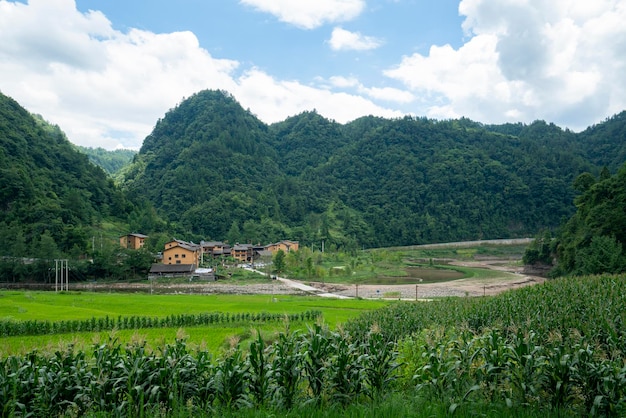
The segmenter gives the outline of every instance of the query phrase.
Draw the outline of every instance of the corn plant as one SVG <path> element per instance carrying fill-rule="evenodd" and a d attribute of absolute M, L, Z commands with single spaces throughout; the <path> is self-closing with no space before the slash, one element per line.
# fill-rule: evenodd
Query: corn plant
<path fill-rule="evenodd" d="M 328 357 L 330 350 L 330 341 L 329 337 L 330 333 L 328 328 L 316 323 L 313 327 L 308 327 L 308 332 L 303 339 L 303 348 L 304 352 L 303 363 L 303 369 L 304 375 L 307 380 L 311 395 L 315 403 L 319 405 L 321 402 L 324 389 L 326 382 L 326 372 L 328 361 Z"/>
<path fill-rule="evenodd" d="M 384 390 L 387 390 L 396 378 L 394 374 L 399 365 L 396 361 L 397 357 L 396 344 L 386 340 L 380 332 L 371 332 L 365 347 L 366 353 L 362 358 L 364 367 L 364 378 L 369 390 L 368 394 L 372 398 L 378 398 L 382 394 Z"/>
<path fill-rule="evenodd" d="M 195 406 L 201 410 L 209 410 L 211 409 L 216 396 L 215 376 L 216 370 L 212 357 L 207 351 L 198 351 L 195 356 L 196 366 L 196 372 L 195 376 L 196 388 L 192 401 Z"/>
<path fill-rule="evenodd" d="M 281 333 L 277 341 L 272 346 L 271 352 L 273 357 L 272 366 L 272 373 L 274 385 L 273 390 L 273 394 L 275 405 L 288 410 L 292 408 L 297 399 L 299 385 L 301 381 L 302 367 L 302 362 L 301 343 L 296 332 L 292 333 Z"/>
<path fill-rule="evenodd" d="M 502 393 L 503 385 L 504 373 L 506 365 L 506 358 L 507 346 L 505 341 L 498 329 L 491 329 L 480 337 L 479 363 L 476 368 L 477 382 L 482 388 L 483 393 L 492 401 L 496 400 L 496 397 Z"/>
<path fill-rule="evenodd" d="M 257 336 L 256 340 L 252 341 L 250 345 L 249 354 L 247 359 L 248 365 L 250 382 L 249 386 L 250 393 L 253 401 L 256 406 L 260 406 L 264 405 L 269 395 L 270 389 L 270 381 L 272 373 L 265 344 L 259 330 L 257 330 Z"/>
<path fill-rule="evenodd" d="M 331 338 L 331 354 L 328 369 L 329 394 L 331 401 L 342 405 L 346 405 L 355 400 L 364 392 L 365 386 L 365 372 L 363 363 L 363 359 L 358 349 L 358 345 L 350 341 L 347 335 L 338 333 L 334 333 Z"/>
<path fill-rule="evenodd" d="M 558 408 L 562 407 L 566 405 L 575 398 L 576 392 L 576 383 L 578 372 L 578 357 L 575 352 L 571 352 L 566 346 L 555 346 L 547 352 L 545 366 L 545 376 L 546 380 L 545 389 L 548 395 L 547 400 L 553 407 Z"/>
<path fill-rule="evenodd" d="M 508 378 L 510 385 L 510 392 L 509 397 L 511 405 L 514 403 L 519 405 L 526 406 L 538 403 L 541 390 L 547 383 L 543 371 L 545 360 L 544 352 L 545 348 L 537 344 L 537 337 L 535 331 L 530 331 L 526 335 L 519 329 L 517 334 L 513 336 L 505 354 L 506 358 L 506 369 L 505 374 Z"/>
<path fill-rule="evenodd" d="M 215 377 L 215 396 L 220 405 L 228 409 L 232 408 L 236 409 L 250 405 L 246 398 L 247 394 L 249 370 L 247 365 L 243 359 L 243 356 L 239 346 L 238 346 L 226 356 L 217 362 Z"/>

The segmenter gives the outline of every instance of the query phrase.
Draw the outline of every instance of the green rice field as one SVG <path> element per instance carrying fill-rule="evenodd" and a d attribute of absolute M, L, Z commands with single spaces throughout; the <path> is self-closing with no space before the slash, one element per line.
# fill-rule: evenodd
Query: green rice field
<path fill-rule="evenodd" d="M 287 315 L 320 310 L 322 321 L 332 328 L 367 311 L 386 306 L 389 302 L 374 300 L 341 300 L 316 297 L 255 295 L 161 295 L 113 293 L 1 291 L 0 296 L 0 321 L 47 321 L 52 322 L 96 319 L 100 318 L 137 317 L 163 318 L 171 315 L 212 313 L 216 312 L 233 314 L 262 313 Z M 0 339 L 0 357 L 25 353 L 35 349 L 44 352 L 54 352 L 72 343 L 78 348 L 91 346 L 95 342 L 108 339 L 112 336 L 122 343 L 127 342 L 146 340 L 151 348 L 175 341 L 176 336 L 185 336 L 189 344 L 217 353 L 240 341 L 245 343 L 257 328 L 271 340 L 273 335 L 286 329 L 305 329 L 307 324 L 300 321 L 289 323 L 282 321 L 254 324 L 242 323 L 222 323 L 203 326 L 147 328 L 45 335 L 34 335 L 7 337 Z"/>

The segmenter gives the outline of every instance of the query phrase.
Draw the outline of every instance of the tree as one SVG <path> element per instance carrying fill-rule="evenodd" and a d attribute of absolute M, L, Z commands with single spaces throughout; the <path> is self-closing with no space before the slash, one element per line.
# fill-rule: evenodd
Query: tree
<path fill-rule="evenodd" d="M 123 264 L 127 271 L 129 273 L 133 276 L 145 276 L 149 271 L 154 258 L 150 251 L 144 248 L 135 250 L 127 249 L 123 252 L 124 256 L 123 260 Z"/>
<path fill-rule="evenodd" d="M 552 264 L 554 256 L 553 239 L 552 235 L 550 231 L 546 231 L 537 236 L 533 242 L 526 249 L 522 260 L 524 264 L 529 265 L 540 263 L 548 265 Z"/>
<path fill-rule="evenodd" d="M 607 273 L 618 273 L 623 271 L 626 265 L 623 255 L 622 244 L 613 237 L 601 236 L 596 236 L 592 238 L 589 246 L 580 250 L 576 257 L 576 269 L 575 273 L 579 275 L 585 275 Z"/>
<path fill-rule="evenodd" d="M 33 255 L 37 258 L 43 260 L 52 260 L 58 258 L 60 255 L 57 245 L 55 241 L 47 229 L 40 237 L 41 238 L 33 243 Z"/>
<path fill-rule="evenodd" d="M 617 174 L 600 180 L 586 188 L 575 200 L 577 211 L 560 229 L 557 239 L 557 254 L 558 264 L 554 275 L 575 274 L 581 275 L 605 273 L 617 273 L 626 270 L 626 257 L 623 252 L 623 246 L 626 241 L 626 164 L 624 164 Z M 579 178 L 578 185 L 586 183 Z M 606 173 L 600 177 L 606 177 Z"/>
<path fill-rule="evenodd" d="M 285 267 L 285 252 L 281 249 L 274 255 L 273 260 L 274 271 L 278 273 L 280 273 L 284 271 Z"/>
<path fill-rule="evenodd" d="M 227 239 L 229 243 L 234 244 L 239 242 L 241 235 L 240 229 L 238 225 L 237 221 L 233 221 L 229 230 L 226 236 L 226 240 Z"/>

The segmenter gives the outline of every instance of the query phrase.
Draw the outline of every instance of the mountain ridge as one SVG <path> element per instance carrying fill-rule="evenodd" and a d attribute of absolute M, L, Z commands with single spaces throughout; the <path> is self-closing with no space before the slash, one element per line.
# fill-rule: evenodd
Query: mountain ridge
<path fill-rule="evenodd" d="M 326 241 L 340 247 L 403 245 L 464 239 L 503 238 L 532 235 L 542 228 L 556 228 L 561 220 L 574 212 L 572 184 L 577 175 L 587 171 L 598 172 L 605 165 L 616 171 L 618 163 L 600 155 L 591 163 L 592 141 L 600 141 L 597 127 L 577 134 L 540 120 L 529 124 L 485 125 L 465 119 L 440 121 L 413 117 L 390 119 L 367 116 L 343 125 L 324 118 L 315 112 L 304 112 L 268 126 L 240 106 L 228 92 L 205 90 L 187 99 L 160 119 L 137 155 L 133 173 L 125 178 L 124 187 L 132 193 L 145 193 L 160 213 L 194 235 L 214 239 L 234 238 L 246 242 L 287 238 L 310 242 Z M 619 154 L 623 147 L 617 139 L 606 145 Z M 617 116 L 605 123 L 623 123 Z"/>

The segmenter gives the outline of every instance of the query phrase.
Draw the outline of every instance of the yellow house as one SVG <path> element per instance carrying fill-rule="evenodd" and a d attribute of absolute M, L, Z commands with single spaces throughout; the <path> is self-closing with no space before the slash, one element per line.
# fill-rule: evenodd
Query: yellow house
<path fill-rule="evenodd" d="M 299 242 L 297 241 L 283 240 L 277 243 L 270 244 L 265 247 L 266 250 L 270 251 L 274 254 L 280 250 L 282 250 L 286 253 L 293 251 L 298 251 L 299 247 Z"/>
<path fill-rule="evenodd" d="M 162 260 L 164 264 L 191 264 L 197 267 L 199 265 L 200 257 L 200 246 L 196 244 L 175 239 L 165 244 Z"/>
<path fill-rule="evenodd" d="M 124 248 L 134 249 L 138 249 L 143 248 L 147 236 L 142 234 L 134 233 L 124 235 L 120 237 L 120 245 Z"/>

